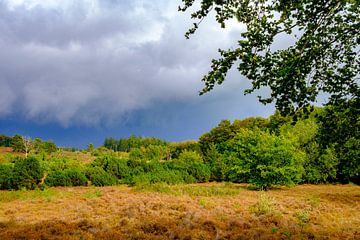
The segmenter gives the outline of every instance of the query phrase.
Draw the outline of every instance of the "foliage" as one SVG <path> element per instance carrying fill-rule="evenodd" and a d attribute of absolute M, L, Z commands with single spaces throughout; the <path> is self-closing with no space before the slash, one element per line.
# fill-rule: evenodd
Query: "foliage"
<path fill-rule="evenodd" d="M 84 168 L 82 164 L 78 161 L 64 157 L 59 158 L 53 157 L 52 157 L 47 159 L 47 158 L 40 162 L 42 166 L 42 168 L 46 171 L 62 171 L 68 169 L 80 169 Z"/>
<path fill-rule="evenodd" d="M 12 138 L 12 142 L 11 147 L 12 147 L 14 152 L 23 152 L 25 151 L 25 147 L 23 143 L 23 139 L 22 136 L 17 134 L 18 135 L 16 135 Z"/>
<path fill-rule="evenodd" d="M 242 120 L 236 120 L 232 123 L 228 120 L 222 120 L 218 125 L 218 126 L 210 130 L 210 132 L 203 134 L 199 139 L 199 145 L 202 152 L 205 155 L 205 157 L 211 146 L 211 145 L 215 145 L 217 149 L 220 153 L 223 153 L 225 149 L 225 142 L 233 138 L 241 129 L 245 128 L 249 129 L 258 128 L 262 130 L 266 130 L 269 124 L 269 120 L 259 117 L 254 118 L 250 117 L 251 118 L 246 118 Z"/>
<path fill-rule="evenodd" d="M 303 173 L 303 169 L 302 165 L 304 156 L 303 153 L 297 151 L 295 147 L 290 142 L 285 139 L 257 129 L 252 130 L 248 129 L 242 129 L 235 137 L 227 143 L 228 149 L 226 154 L 228 155 L 229 159 L 233 159 L 233 162 L 236 162 L 229 173 L 229 177 L 232 181 L 239 182 L 246 181 L 258 188 L 266 190 L 274 185 L 292 185 L 300 182 Z"/>
<path fill-rule="evenodd" d="M 197 152 L 184 150 L 181 154 L 180 154 L 178 159 L 173 161 L 171 165 L 170 166 L 174 169 L 187 172 L 188 174 L 196 179 L 197 182 L 205 182 L 209 180 L 211 175 L 210 169 L 208 165 L 204 164 L 202 159 L 201 157 Z"/>
<path fill-rule="evenodd" d="M 144 151 L 144 158 L 149 161 L 154 160 L 158 161 L 163 160 L 169 160 L 170 158 L 170 151 L 168 147 L 167 146 L 155 145 L 150 145 L 146 147 Z"/>
<path fill-rule="evenodd" d="M 226 179 L 226 173 L 228 169 L 228 165 L 225 161 L 225 157 L 221 154 L 220 154 L 216 148 L 215 144 L 211 144 L 213 145 L 210 145 L 209 149 L 206 153 L 204 158 L 204 162 L 209 166 L 211 171 L 211 175 L 210 180 L 215 181 L 225 181 Z"/>
<path fill-rule="evenodd" d="M 72 186 L 71 181 L 66 174 L 62 171 L 53 171 L 55 172 L 51 172 L 47 177 L 45 181 L 45 184 L 49 186 Z"/>
<path fill-rule="evenodd" d="M 211 70 L 203 79 L 205 86 L 201 94 L 211 91 L 216 84 L 222 84 L 228 72 L 234 64 L 238 64 L 238 70 L 252 82 L 252 88 L 245 91 L 245 93 L 250 93 L 264 86 L 271 88 L 271 95 L 266 98 L 259 96 L 259 100 L 265 104 L 275 102 L 276 108 L 283 112 L 290 112 L 294 108 L 302 108 L 315 101 L 320 91 L 330 94 L 330 102 L 337 104 L 340 99 L 355 99 L 360 97 L 360 91 L 358 79 L 360 68 L 359 42 L 360 36 L 360 2 L 355 0 L 337 1 L 320 1 L 314 0 L 284 1 L 278 0 L 270 1 L 256 0 L 252 1 L 182 0 L 183 6 L 179 7 L 179 11 L 186 11 L 191 7 L 201 2 L 200 9 L 193 12 L 190 17 L 196 20 L 193 27 L 186 34 L 187 38 L 196 31 L 200 22 L 214 11 L 217 22 L 224 28 L 228 20 L 235 19 L 244 26 L 243 31 L 240 35 L 237 47 L 226 50 L 219 50 L 221 58 L 212 60 Z M 294 43 L 287 47 L 278 49 L 275 45 L 280 37 L 293 39 Z"/>
<path fill-rule="evenodd" d="M 110 156 L 102 156 L 104 157 L 99 157 L 92 162 L 90 166 L 96 167 L 100 167 L 105 171 L 111 175 L 112 175 L 120 179 L 128 177 L 130 170 L 127 164 L 127 161 L 122 159 L 118 159 L 114 157 Z"/>
<path fill-rule="evenodd" d="M 88 143 L 87 150 L 88 152 L 92 153 L 94 150 L 95 149 L 93 144 L 91 142 L 89 145 Z"/>
<path fill-rule="evenodd" d="M 66 169 L 62 171 L 55 171 L 50 173 L 47 177 L 45 181 L 46 185 L 51 186 L 86 186 L 88 181 L 88 180 L 85 175 L 81 170 L 77 169 Z"/>
<path fill-rule="evenodd" d="M 304 166 L 305 173 L 303 177 L 303 181 L 309 183 L 323 183 L 335 181 L 339 162 L 336 156 L 334 149 L 330 147 L 323 150 L 319 148 L 319 146 L 316 142 L 312 142 L 307 145 L 305 149 L 307 154 L 305 159 Z"/>
<path fill-rule="evenodd" d="M 7 136 L 2 134 L 1 136 L 0 134 L 0 146 L 6 147 L 10 147 L 12 144 L 12 137 Z"/>
<path fill-rule="evenodd" d="M 20 157 L 16 159 L 13 170 L 12 177 L 12 187 L 15 189 L 19 189 L 23 188 L 30 189 L 35 189 L 38 185 L 40 183 L 41 179 L 43 176 L 43 171 L 41 168 L 40 163 L 36 157 L 21 158 Z"/>
<path fill-rule="evenodd" d="M 339 160 L 338 180 L 345 182 L 353 181 L 359 183 L 360 183 L 360 132 L 360 99 L 344 101 L 340 104 L 336 106 L 327 106 L 319 117 L 319 143 L 323 149 L 330 147 L 334 148 L 336 155 Z"/>
<path fill-rule="evenodd" d="M 54 142 L 50 141 L 44 141 L 38 138 L 36 138 L 33 143 L 35 152 L 38 153 L 44 152 L 48 154 L 52 153 L 57 151 L 57 147 Z"/>
<path fill-rule="evenodd" d="M 0 164 L 0 190 L 1 190 L 11 189 L 11 179 L 13 168 L 13 166 L 9 164 Z"/>
<path fill-rule="evenodd" d="M 96 186 L 105 186 L 120 183 L 139 186 L 154 184 L 171 184 L 222 181 L 250 183 L 253 188 L 265 190 L 275 185 L 292 185 L 300 183 L 360 182 L 360 125 L 359 102 L 354 100 L 342 101 L 342 105 L 330 106 L 323 108 L 313 108 L 310 114 L 303 109 L 292 116 L 282 116 L 278 110 L 268 118 L 258 117 L 232 121 L 222 120 L 217 126 L 201 136 L 198 142 L 194 141 L 175 143 L 168 143 L 159 139 L 134 137 L 121 141 L 122 147 L 127 146 L 126 153 L 103 147 L 95 149 L 90 146 L 91 154 L 83 149 L 81 154 L 87 156 L 85 160 L 79 159 L 77 154 L 63 154 L 61 149 L 55 154 L 50 152 L 56 149 L 56 145 L 50 143 L 49 151 L 45 141 L 38 139 L 32 140 L 34 156 L 27 158 L 18 158 L 7 148 L 0 152 L 2 158 L 6 157 L 5 164 L 0 164 L 0 189 L 31 189 L 48 186 L 76 186 L 87 185 L 89 181 Z M 8 137 L 1 135 L 5 145 L 11 140 L 12 146 L 19 151 L 24 151 L 24 142 L 21 136 Z M 311 107 L 306 111 L 310 112 Z"/>
<path fill-rule="evenodd" d="M 106 172 L 103 168 L 97 166 L 95 167 L 90 167 L 86 169 L 86 175 L 87 177 L 91 182 L 94 186 L 110 186 L 116 184 L 118 181 L 116 177 Z"/>
<path fill-rule="evenodd" d="M 112 138 L 106 138 L 104 142 L 104 147 L 111 149 L 115 151 L 120 151 L 129 152 L 134 148 L 139 148 L 143 147 L 145 148 L 149 146 L 150 145 L 162 146 L 166 146 L 167 142 L 157 138 L 149 138 L 137 137 L 133 135 L 128 138 L 119 139 L 119 140 Z"/>
<path fill-rule="evenodd" d="M 185 142 L 172 143 L 170 144 L 171 158 L 172 159 L 176 159 L 179 157 L 180 153 L 184 151 L 185 150 L 190 151 L 194 151 L 200 153 L 201 153 L 200 145 L 199 145 L 197 141 L 183 141 Z"/>

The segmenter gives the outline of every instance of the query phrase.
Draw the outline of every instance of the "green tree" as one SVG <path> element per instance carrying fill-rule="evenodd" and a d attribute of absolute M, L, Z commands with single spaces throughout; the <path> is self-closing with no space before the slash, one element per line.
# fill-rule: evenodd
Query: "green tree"
<path fill-rule="evenodd" d="M 232 162 L 233 166 L 229 172 L 229 179 L 236 182 L 247 182 L 260 189 L 266 190 L 274 185 L 292 185 L 300 182 L 303 174 L 303 169 L 304 153 L 297 150 L 295 146 L 288 140 L 281 136 L 276 136 L 264 131 L 257 129 L 241 129 L 241 131 L 232 139 L 226 144 L 228 145 L 226 154 L 230 164 Z"/>
<path fill-rule="evenodd" d="M 336 180 L 337 169 L 339 162 L 331 145 L 325 148 L 321 148 L 318 142 L 318 130 L 319 126 L 315 117 L 312 114 L 309 118 L 298 120 L 295 124 L 287 123 L 282 125 L 279 130 L 281 136 L 292 142 L 292 145 L 306 153 L 304 161 L 304 171 L 303 182 L 312 183 L 322 183 Z"/>
<path fill-rule="evenodd" d="M 12 137 L 12 142 L 11 147 L 12 147 L 14 152 L 24 152 L 25 150 L 24 144 L 23 143 L 23 139 L 21 135 L 16 134 L 16 135 Z"/>
<path fill-rule="evenodd" d="M 0 146 L 6 147 L 10 147 L 12 142 L 12 137 L 11 137 L 4 135 L 0 135 Z"/>
<path fill-rule="evenodd" d="M 216 21 L 224 28 L 228 20 L 235 19 L 246 27 L 239 37 L 238 45 L 228 50 L 219 50 L 221 58 L 212 60 L 211 70 L 203 79 L 205 86 L 200 94 L 211 91 L 216 84 L 222 84 L 228 72 L 234 64 L 238 64 L 238 70 L 252 82 L 252 88 L 245 90 L 245 93 L 250 93 L 264 86 L 271 88 L 271 95 L 265 98 L 259 95 L 259 100 L 264 104 L 274 102 L 277 108 L 282 112 L 290 112 L 295 108 L 301 108 L 315 101 L 320 91 L 330 94 L 329 102 L 336 103 L 342 99 L 353 99 L 360 98 L 359 78 L 360 64 L 359 44 L 360 40 L 360 0 L 299 0 L 293 1 L 275 0 L 271 1 L 259 0 L 201 0 L 182 0 L 183 6 L 179 6 L 179 11 L 187 11 L 190 7 L 199 3 L 200 8 L 191 14 L 191 18 L 195 19 L 194 27 L 185 34 L 187 38 L 196 31 L 203 19 L 207 17 L 211 12 L 215 12 Z M 288 47 L 281 49 L 275 48 L 276 39 L 287 36 L 295 42 Z"/>
<path fill-rule="evenodd" d="M 88 143 L 87 150 L 88 152 L 92 153 L 94 150 L 95 149 L 93 144 L 91 142 L 89 145 Z"/>
<path fill-rule="evenodd" d="M 322 148 L 325 149 L 332 146 L 336 155 L 339 160 L 338 173 L 337 177 L 339 181 L 344 182 L 352 181 L 360 184 L 360 99 L 352 100 L 344 101 L 340 104 L 332 106 L 327 106 L 319 116 L 319 121 L 320 125 L 319 130 L 319 143 Z"/>

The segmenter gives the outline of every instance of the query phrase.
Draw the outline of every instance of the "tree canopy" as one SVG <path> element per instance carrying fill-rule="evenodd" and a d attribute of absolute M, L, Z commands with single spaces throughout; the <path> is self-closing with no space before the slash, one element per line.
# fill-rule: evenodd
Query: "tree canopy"
<path fill-rule="evenodd" d="M 224 29 L 228 20 L 234 19 L 245 26 L 236 45 L 227 50 L 219 49 L 220 58 L 212 60 L 210 72 L 202 78 L 205 85 L 200 94 L 203 94 L 212 90 L 216 84 L 222 84 L 228 72 L 233 65 L 237 65 L 238 71 L 252 82 L 252 87 L 244 92 L 251 93 L 262 87 L 269 87 L 271 91 L 270 96 L 257 96 L 263 104 L 275 102 L 276 107 L 282 112 L 288 113 L 297 108 L 303 108 L 316 101 L 318 94 L 323 92 L 329 95 L 329 103 L 334 104 L 345 99 L 355 99 L 360 97 L 359 79 L 360 61 L 359 55 L 360 31 L 360 0 L 294 0 L 290 1 L 282 0 L 182 0 L 183 5 L 179 7 L 179 11 L 189 11 L 190 7 L 200 6 L 198 10 L 192 11 L 191 18 L 195 21 L 193 27 L 184 35 L 188 38 L 195 32 L 202 20 L 214 12 L 216 20 Z M 280 49 L 273 45 L 280 38 L 288 38 L 294 40 L 294 43 L 287 47 Z"/>

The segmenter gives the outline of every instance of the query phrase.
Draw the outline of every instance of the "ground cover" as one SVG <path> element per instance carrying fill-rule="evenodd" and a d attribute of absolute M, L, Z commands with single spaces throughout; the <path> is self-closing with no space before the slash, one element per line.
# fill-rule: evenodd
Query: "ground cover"
<path fill-rule="evenodd" d="M 245 184 L 207 183 L 169 186 L 161 184 L 128 187 L 124 185 L 107 187 L 61 187 L 30 191 L 0 191 L 0 239 L 360 239 L 360 187 L 353 185 L 302 185 L 291 188 L 279 188 L 264 192 L 249 190 Z"/>

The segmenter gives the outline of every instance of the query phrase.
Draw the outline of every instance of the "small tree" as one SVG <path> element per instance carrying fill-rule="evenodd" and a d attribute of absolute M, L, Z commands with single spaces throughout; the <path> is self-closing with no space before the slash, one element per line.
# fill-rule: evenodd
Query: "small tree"
<path fill-rule="evenodd" d="M 241 182 L 245 181 L 259 189 L 266 190 L 275 185 L 292 185 L 300 182 L 303 172 L 303 166 L 304 153 L 297 151 L 295 147 L 288 141 L 282 137 L 276 136 L 258 129 L 251 130 L 249 129 L 241 129 L 239 133 L 231 140 L 227 143 L 228 149 L 227 153 L 229 160 L 236 163 L 231 169 L 229 176 L 230 180 L 237 182 Z"/>
<path fill-rule="evenodd" d="M 89 145 L 88 143 L 87 150 L 88 152 L 92 153 L 94 150 L 95 149 L 93 144 L 91 142 Z"/>
<path fill-rule="evenodd" d="M 27 136 L 22 136 L 22 140 L 24 148 L 25 156 L 27 158 L 29 153 L 32 148 L 33 144 L 31 138 Z"/>

